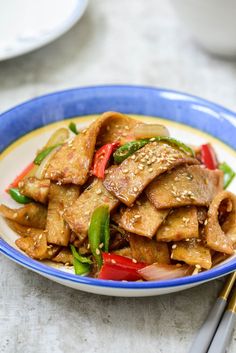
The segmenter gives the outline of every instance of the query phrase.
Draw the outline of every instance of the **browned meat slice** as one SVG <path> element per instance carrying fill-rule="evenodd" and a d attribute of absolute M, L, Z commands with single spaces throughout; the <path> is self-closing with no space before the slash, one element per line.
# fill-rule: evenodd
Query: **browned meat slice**
<path fill-rule="evenodd" d="M 33 199 L 34 200 L 41 203 L 47 203 L 50 184 L 50 180 L 48 179 L 38 179 L 35 177 L 31 177 L 23 179 L 19 182 L 18 186 L 21 193 L 22 194 Z"/>
<path fill-rule="evenodd" d="M 207 223 L 205 227 L 205 233 L 207 245 L 213 250 L 231 255 L 234 251 L 233 240 L 236 236 L 236 197 L 231 192 L 227 191 L 221 191 L 213 200 L 210 206 L 208 213 L 208 218 Z"/>
<path fill-rule="evenodd" d="M 14 221 L 22 225 L 29 227 L 37 228 L 41 229 L 45 229 L 47 214 L 47 209 L 43 206 L 39 204 L 31 203 L 28 204 L 18 209 L 12 209 L 4 205 L 0 205 L 0 214 L 6 218 Z"/>
<path fill-rule="evenodd" d="M 52 261 L 59 263 L 67 264 L 69 265 L 73 265 L 73 256 L 71 252 L 68 248 L 62 248 L 58 254 L 54 257 L 53 256 Z"/>
<path fill-rule="evenodd" d="M 192 166 L 182 166 L 162 175 L 153 181 L 146 189 L 146 195 L 156 208 L 167 208 L 184 206 L 189 205 L 208 206 L 214 197 L 223 187 L 223 173 L 218 170 L 210 170 L 197 165 Z"/>
<path fill-rule="evenodd" d="M 156 263 L 154 262 L 169 264 L 170 262 L 170 257 L 168 247 L 166 243 L 159 243 L 155 240 L 153 240 L 135 235 L 130 235 L 130 245 L 131 249 L 132 257 L 133 258 L 139 262 L 143 262 L 149 264 Z"/>
<path fill-rule="evenodd" d="M 96 207 L 106 204 L 109 206 L 110 211 L 114 209 L 119 203 L 119 200 L 118 200 L 106 190 L 102 183 L 100 179 L 95 179 L 93 183 L 81 194 L 77 201 L 73 203 L 71 207 L 68 207 L 65 211 L 63 216 L 66 221 L 74 232 L 79 235 L 83 234 L 86 238 L 88 229 L 91 216 Z"/>
<path fill-rule="evenodd" d="M 119 249 L 111 252 L 116 254 L 118 255 L 130 258 L 132 258 L 132 252 L 130 247 L 126 247 L 121 249 Z"/>
<path fill-rule="evenodd" d="M 184 239 L 192 238 L 196 238 L 199 236 L 198 225 L 198 220 L 197 211 L 196 207 L 192 206 L 188 207 L 181 207 L 170 212 L 170 213 L 164 221 L 160 227 L 157 232 L 157 236 L 156 237 L 158 241 L 170 242 L 171 241 L 178 241 Z"/>
<path fill-rule="evenodd" d="M 166 143 L 153 141 L 149 143 L 125 160 L 118 166 L 110 170 L 105 179 L 104 184 L 107 189 L 121 201 L 128 206 L 131 206 L 145 188 L 154 178 L 172 168 L 184 164 L 198 164 L 199 162 L 195 159 L 190 157 L 180 150 Z"/>
<path fill-rule="evenodd" d="M 47 237 L 46 232 L 42 231 L 32 237 L 22 237 L 16 240 L 15 242 L 18 247 L 25 252 L 31 257 L 35 259 L 43 260 L 48 258 Z"/>
<path fill-rule="evenodd" d="M 43 232 L 43 229 L 34 228 L 25 226 L 18 223 L 9 219 L 6 219 L 7 223 L 10 228 L 19 235 L 25 237 L 29 236 L 32 237 L 35 235 L 40 234 Z"/>
<path fill-rule="evenodd" d="M 65 185 L 58 185 L 52 183 L 50 187 L 49 196 L 48 210 L 47 223 L 46 228 L 48 232 L 47 237 L 48 243 L 56 244 L 58 245 L 67 246 L 69 242 L 70 236 L 70 230 L 68 226 L 64 220 L 62 214 L 65 208 L 69 206 L 76 201 L 79 195 L 79 189 L 77 186 Z"/>
<path fill-rule="evenodd" d="M 125 115 L 120 113 L 114 112 L 108 112 L 103 114 L 105 120 L 100 130 L 97 140 L 96 145 L 101 146 L 105 144 L 113 142 L 118 141 L 123 144 L 132 139 L 134 140 L 133 131 L 134 127 L 140 124 L 140 122 Z"/>
<path fill-rule="evenodd" d="M 87 129 L 78 135 L 72 140 L 64 144 L 52 158 L 49 163 L 46 170 L 45 177 L 50 179 L 59 181 L 63 183 L 70 183 L 82 185 L 86 182 L 92 162 L 97 138 L 103 125 L 107 128 L 113 119 L 117 120 L 116 115 L 120 115 L 118 120 L 122 120 L 122 115 L 114 112 L 109 112 L 104 114 L 93 122 Z M 128 117 L 124 117 L 126 127 L 127 123 Z M 104 142 L 104 137 L 101 136 L 100 142 Z"/>
<path fill-rule="evenodd" d="M 150 238 L 151 238 L 155 235 L 158 228 L 161 224 L 167 215 L 170 210 L 157 210 L 150 202 L 145 195 L 142 195 L 131 208 L 126 208 L 121 214 L 120 219 L 118 223 L 122 228 L 129 232 L 133 233 Z"/>
<path fill-rule="evenodd" d="M 199 242 L 195 239 L 191 239 L 190 241 L 182 241 L 178 242 L 172 246 L 172 251 L 171 258 L 175 260 L 182 261 L 190 265 L 195 265 L 195 266 L 199 265 L 201 267 L 206 269 L 210 269 L 212 267 L 211 254 L 209 249 L 205 247 Z"/>

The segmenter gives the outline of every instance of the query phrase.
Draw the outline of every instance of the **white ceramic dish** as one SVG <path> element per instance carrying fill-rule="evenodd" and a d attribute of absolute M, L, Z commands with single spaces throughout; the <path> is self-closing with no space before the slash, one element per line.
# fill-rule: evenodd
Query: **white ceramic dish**
<path fill-rule="evenodd" d="M 0 116 L 0 133 L 1 137 L 0 148 L 3 152 L 0 156 L 0 173 L 1 177 L 0 194 L 0 202 L 13 206 L 18 206 L 4 191 L 17 174 L 33 159 L 37 150 L 58 126 L 67 126 L 71 119 L 82 129 L 89 124 L 99 113 L 109 110 L 114 110 L 132 114 L 139 119 L 149 122 L 159 122 L 165 124 L 173 136 L 185 142 L 198 145 L 208 141 L 212 143 L 221 161 L 225 161 L 236 170 L 235 156 L 236 158 L 235 145 L 236 120 L 234 113 L 199 98 L 176 92 L 167 90 L 127 86 L 104 86 L 64 91 L 38 98 L 19 106 Z M 99 294 L 118 296 L 148 296 L 164 294 L 183 290 L 226 274 L 236 269 L 236 257 L 231 257 L 223 263 L 212 269 L 193 276 L 184 277 L 179 279 L 155 282 L 122 282 L 98 280 L 92 278 L 73 275 L 73 269 L 69 269 L 61 265 L 36 261 L 28 257 L 15 246 L 14 242 L 17 236 L 7 225 L 3 218 L 0 218 L 0 251 L 14 261 L 54 281 L 73 288 Z M 231 147 L 216 138 L 200 130 L 201 128 L 229 143 Z M 236 192 L 236 180 L 230 186 L 231 191 Z M 5 147 L 15 140 L 17 140 L 7 148 Z M 156 118 L 160 115 L 164 118 Z"/>
<path fill-rule="evenodd" d="M 0 60 L 4 60 L 24 54 L 45 45 L 54 40 L 70 29 L 80 18 L 83 14 L 88 4 L 88 0 L 42 0 L 38 1 L 34 0 L 8 0 L 6 1 L 0 1 Z"/>

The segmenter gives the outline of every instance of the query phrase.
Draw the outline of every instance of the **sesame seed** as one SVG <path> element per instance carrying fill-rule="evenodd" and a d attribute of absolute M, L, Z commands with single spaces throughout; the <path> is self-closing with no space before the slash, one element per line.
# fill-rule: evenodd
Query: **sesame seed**
<path fill-rule="evenodd" d="M 99 245 L 100 250 L 104 245 L 105 244 L 101 243 Z"/>
<path fill-rule="evenodd" d="M 97 248 L 95 252 L 96 252 L 97 255 L 100 255 L 100 250 Z"/>
<path fill-rule="evenodd" d="M 129 170 L 127 169 L 123 169 L 122 172 L 123 173 L 125 174 L 129 172 Z"/>
<path fill-rule="evenodd" d="M 87 249 L 90 249 L 90 244 L 88 244 L 87 247 Z"/>
<path fill-rule="evenodd" d="M 172 246 L 172 249 L 176 249 L 177 247 L 176 243 L 175 245 L 174 243 Z"/>
<path fill-rule="evenodd" d="M 207 218 L 204 222 L 204 225 L 207 225 L 208 221 Z"/>
<path fill-rule="evenodd" d="M 137 215 L 139 214 L 133 216 L 135 217 L 133 218 L 137 219 L 141 218 L 141 215 Z"/>
<path fill-rule="evenodd" d="M 41 240 L 43 235 L 41 233 L 38 238 L 40 240 Z"/>
<path fill-rule="evenodd" d="M 153 168 L 149 168 L 148 171 L 148 172 L 152 173 L 150 172 L 153 172 Z"/>
<path fill-rule="evenodd" d="M 154 142 L 155 140 L 154 136 L 153 138 L 150 138 L 149 140 L 150 142 Z"/>
<path fill-rule="evenodd" d="M 102 192 L 101 188 L 100 190 L 99 188 L 96 192 L 97 195 L 100 195 Z"/>
<path fill-rule="evenodd" d="M 145 169 L 144 168 L 143 165 L 139 164 L 141 165 L 138 165 L 138 169 L 141 170 Z"/>
<path fill-rule="evenodd" d="M 135 155 L 132 155 L 131 158 L 133 161 L 135 159 Z"/>
<path fill-rule="evenodd" d="M 188 238 L 186 238 L 186 241 L 189 242 L 191 240 Z"/>
<path fill-rule="evenodd" d="M 113 259 L 111 259 L 111 263 L 116 264 L 116 261 Z"/>
<path fill-rule="evenodd" d="M 201 266 L 198 264 L 197 264 L 194 266 L 198 269 L 201 269 Z"/>
<path fill-rule="evenodd" d="M 135 187 L 133 188 L 134 192 L 137 192 L 138 191 L 137 187 Z"/>
<path fill-rule="evenodd" d="M 127 124 L 124 128 L 127 130 L 129 130 L 129 126 Z"/>
<path fill-rule="evenodd" d="M 133 258 L 132 261 L 133 263 L 137 263 L 137 260 Z"/>

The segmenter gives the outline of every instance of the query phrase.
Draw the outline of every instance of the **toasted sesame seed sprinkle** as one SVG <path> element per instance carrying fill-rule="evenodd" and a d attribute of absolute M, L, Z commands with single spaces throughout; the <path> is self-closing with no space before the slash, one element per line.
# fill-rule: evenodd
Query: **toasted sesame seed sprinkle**
<path fill-rule="evenodd" d="M 133 160 L 136 158 L 135 155 L 132 155 L 131 158 Z"/>
<path fill-rule="evenodd" d="M 97 248 L 95 252 L 96 252 L 97 255 L 100 255 L 100 250 Z"/>
<path fill-rule="evenodd" d="M 100 195 L 102 192 L 101 188 L 100 190 L 99 188 L 96 192 L 97 195 Z"/>
<path fill-rule="evenodd" d="M 153 168 L 149 168 L 148 171 L 148 172 L 152 173 L 150 172 L 153 172 Z"/>
<path fill-rule="evenodd" d="M 207 225 L 208 221 L 207 218 L 204 222 L 204 225 Z"/>
<path fill-rule="evenodd" d="M 130 171 L 128 169 L 124 169 L 121 171 L 125 174 L 126 174 Z"/>
<path fill-rule="evenodd" d="M 137 192 L 138 191 L 137 187 L 135 187 L 133 188 L 134 192 Z"/>
<path fill-rule="evenodd" d="M 172 246 L 172 249 L 176 249 L 177 247 L 176 243 L 175 245 L 174 243 Z"/>
<path fill-rule="evenodd" d="M 201 266 L 198 264 L 197 264 L 194 266 L 198 269 L 201 269 Z"/>
<path fill-rule="evenodd" d="M 150 138 L 149 140 L 150 142 L 154 142 L 155 140 L 154 136 L 153 138 Z"/>
<path fill-rule="evenodd" d="M 113 259 L 111 259 L 111 263 L 116 264 L 116 261 Z"/>
<path fill-rule="evenodd" d="M 133 258 L 132 261 L 133 263 L 137 263 L 137 260 Z"/>
<path fill-rule="evenodd" d="M 100 250 L 102 247 L 103 249 L 104 243 L 100 243 L 99 246 Z"/>

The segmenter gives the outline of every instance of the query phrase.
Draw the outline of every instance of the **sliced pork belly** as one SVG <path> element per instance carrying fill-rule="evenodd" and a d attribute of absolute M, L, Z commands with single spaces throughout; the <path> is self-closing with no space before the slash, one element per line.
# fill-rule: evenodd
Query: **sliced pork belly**
<path fill-rule="evenodd" d="M 66 209 L 63 215 L 64 218 L 69 225 L 72 230 L 77 234 L 83 234 L 86 238 L 91 216 L 94 210 L 99 206 L 106 204 L 109 206 L 110 211 L 114 209 L 119 204 L 119 200 L 109 193 L 103 185 L 101 180 L 95 179 L 93 183 L 89 186 L 71 206 Z"/>
<path fill-rule="evenodd" d="M 213 250 L 231 255 L 235 251 L 233 246 L 236 236 L 236 199 L 235 195 L 228 191 L 221 191 L 213 200 L 211 204 L 208 212 L 208 216 L 207 223 L 205 227 L 206 244 Z"/>
<path fill-rule="evenodd" d="M 18 185 L 20 193 L 36 201 L 44 204 L 47 203 L 48 199 L 49 190 L 50 184 L 50 180 L 48 179 L 38 179 L 35 177 L 30 177 L 24 179 L 20 181 Z"/>
<path fill-rule="evenodd" d="M 155 240 L 148 239 L 144 237 L 137 236 L 132 234 L 129 239 L 132 256 L 132 258 L 133 258 L 139 262 L 143 262 L 147 264 L 151 264 L 155 262 L 160 263 L 169 264 L 170 262 L 170 257 L 168 247 L 166 243 L 160 243 Z"/>
<path fill-rule="evenodd" d="M 186 264 L 193 265 L 198 265 L 203 268 L 206 269 L 210 269 L 212 266 L 211 256 L 210 249 L 206 248 L 202 243 L 198 242 L 199 241 L 195 239 L 191 239 L 188 241 L 184 241 L 176 242 L 172 247 L 171 259 L 172 259 L 185 262 Z"/>
<path fill-rule="evenodd" d="M 155 235 L 158 228 L 161 224 L 167 215 L 170 210 L 157 210 L 150 202 L 145 195 L 142 195 L 131 208 L 127 208 L 121 211 L 120 218 L 117 223 L 124 229 L 129 232 L 133 233 L 150 238 L 151 238 Z"/>
<path fill-rule="evenodd" d="M 47 210 L 45 206 L 38 204 L 33 203 L 29 203 L 17 209 L 12 209 L 7 206 L 3 205 L 0 205 L 0 214 L 6 218 L 14 221 L 18 223 L 23 226 L 36 228 L 43 229 L 45 228 L 47 216 Z"/>
<path fill-rule="evenodd" d="M 147 185 L 155 178 L 166 171 L 183 164 L 198 164 L 199 162 L 194 158 L 190 157 L 180 150 L 166 143 L 153 141 L 147 144 L 125 160 L 118 166 L 110 170 L 105 179 L 104 184 L 107 190 L 128 206 L 130 207 L 142 192 Z"/>
<path fill-rule="evenodd" d="M 194 165 L 192 166 L 182 166 L 162 175 L 153 181 L 146 189 L 146 194 L 151 203 L 158 209 L 176 207 L 184 206 L 188 205 L 207 206 L 210 204 L 216 194 L 223 189 L 223 172 L 216 170 L 210 170 L 198 165 Z"/>
<path fill-rule="evenodd" d="M 70 230 L 68 225 L 64 220 L 62 216 L 64 209 L 69 206 L 76 201 L 78 197 L 80 192 L 78 186 L 72 185 L 59 185 L 51 183 L 50 187 L 49 196 L 48 211 L 46 228 L 48 232 L 47 235 L 47 239 L 48 243 L 56 244 L 58 245 L 67 246 L 69 242 L 70 238 Z"/>
<path fill-rule="evenodd" d="M 187 207 L 182 207 L 172 210 L 160 227 L 157 232 L 156 238 L 158 241 L 162 241 L 166 242 L 184 240 L 182 239 L 196 238 L 199 236 L 198 223 L 198 218 L 197 211 L 196 207 L 193 206 Z"/>
<path fill-rule="evenodd" d="M 114 142 L 113 138 L 116 138 L 113 126 L 113 119 L 115 123 L 118 121 L 122 131 L 125 130 L 125 126 L 131 127 L 132 125 L 136 126 L 136 121 L 121 114 L 112 112 L 109 112 L 104 114 L 93 122 L 86 130 L 81 132 L 73 139 L 63 145 L 55 154 L 50 161 L 45 172 L 45 178 L 50 178 L 48 179 L 59 181 L 66 184 L 71 183 L 81 185 L 85 183 L 89 175 L 89 171 L 91 166 L 97 140 L 98 139 L 100 143 Z M 112 128 L 111 134 L 107 134 L 105 139 L 104 130 L 99 138 L 99 133 L 103 126 L 106 131 L 109 132 L 109 127 Z"/>

